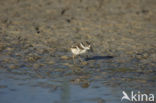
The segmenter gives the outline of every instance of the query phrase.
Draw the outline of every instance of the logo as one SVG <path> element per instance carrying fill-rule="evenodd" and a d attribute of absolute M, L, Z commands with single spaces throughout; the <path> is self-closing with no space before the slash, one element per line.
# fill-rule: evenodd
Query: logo
<path fill-rule="evenodd" d="M 153 102 L 154 100 L 154 94 L 143 94 L 139 91 L 135 93 L 134 91 L 131 91 L 131 94 L 129 95 L 124 91 L 122 91 L 123 97 L 122 96 L 121 101 L 127 100 L 130 101 L 136 101 L 134 102 L 139 101 L 149 101 Z"/>

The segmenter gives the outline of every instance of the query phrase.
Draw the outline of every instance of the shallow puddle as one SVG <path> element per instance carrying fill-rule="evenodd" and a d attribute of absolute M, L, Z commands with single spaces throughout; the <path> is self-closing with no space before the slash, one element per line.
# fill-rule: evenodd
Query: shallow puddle
<path fill-rule="evenodd" d="M 76 85 L 70 82 L 65 79 L 60 81 L 58 77 L 58 79 L 51 80 L 53 79 L 47 79 L 31 78 L 28 76 L 20 75 L 16 75 L 8 73 L 4 73 L 3 71 L 3 75 L 1 72 L 0 77 L 0 86 L 4 88 L 0 88 L 0 102 L 3 103 L 44 103 L 42 102 L 51 103 L 116 103 L 117 101 L 120 102 L 120 89 L 108 87 L 101 84 L 97 81 L 96 82 L 92 82 L 87 88 L 79 86 L 81 85 Z"/>

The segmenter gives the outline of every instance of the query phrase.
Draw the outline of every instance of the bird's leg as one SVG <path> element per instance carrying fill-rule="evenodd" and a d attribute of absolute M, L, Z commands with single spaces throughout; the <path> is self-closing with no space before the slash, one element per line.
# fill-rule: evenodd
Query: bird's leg
<path fill-rule="evenodd" d="M 80 56 L 81 55 L 78 55 L 79 59 L 82 65 L 83 60 L 82 59 Z"/>
<path fill-rule="evenodd" d="M 75 63 L 75 59 L 74 58 L 75 56 L 74 55 L 72 56 L 73 60 L 74 65 Z"/>
<path fill-rule="evenodd" d="M 87 53 L 86 58 L 88 58 L 89 57 Z"/>

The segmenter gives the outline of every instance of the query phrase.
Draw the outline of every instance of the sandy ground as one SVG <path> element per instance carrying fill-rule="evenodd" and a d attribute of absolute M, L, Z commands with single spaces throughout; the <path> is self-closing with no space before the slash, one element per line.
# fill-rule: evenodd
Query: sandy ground
<path fill-rule="evenodd" d="M 20 66 L 20 62 L 28 62 L 32 63 L 32 61 L 37 62 L 37 60 L 42 59 L 40 62 L 49 62 L 49 59 L 55 60 L 55 57 L 58 57 L 64 55 L 67 60 L 71 55 L 69 48 L 71 47 L 72 43 L 87 40 L 91 42 L 94 48 L 94 52 L 93 56 L 106 56 L 110 55 L 116 57 L 116 61 L 120 63 L 126 63 L 131 62 L 132 59 L 136 59 L 137 63 L 143 67 L 148 68 L 153 70 L 156 66 L 156 27 L 156 6 L 155 8 L 156 0 L 141 0 L 143 1 L 135 0 L 117 0 L 67 0 L 25 0 L 2 0 L 0 3 L 0 50 L 1 62 L 6 62 Z M 7 65 L 0 63 L 5 67 L 9 66 Z"/>
<path fill-rule="evenodd" d="M 0 0 L 0 68 L 9 71 L 24 68 L 30 68 L 26 73 L 30 72 L 32 68 L 39 71 L 43 77 L 49 76 L 49 77 L 57 75 L 57 76 L 68 75 L 71 69 L 74 69 L 76 75 L 82 74 L 89 77 L 81 77 L 72 81 L 81 81 L 82 78 L 87 80 L 95 74 L 99 75 L 102 71 L 101 77 L 94 77 L 99 78 L 111 79 L 115 85 L 122 85 L 118 80 L 120 80 L 125 76 L 124 81 L 128 81 L 135 82 L 130 85 L 134 86 L 135 83 L 144 83 L 144 87 L 154 87 L 155 83 L 156 65 L 156 0 Z M 113 56 L 113 60 L 100 61 L 96 60 L 84 61 L 83 65 L 74 67 L 69 49 L 74 42 L 86 41 L 87 40 L 91 42 L 94 48 L 94 53 L 90 54 L 90 57 L 101 56 Z M 86 75 L 85 74 L 86 72 L 91 74 L 91 76 Z M 21 73 L 25 74 L 22 69 Z M 135 78 L 131 78 L 133 74 Z M 115 84 L 115 82 L 119 82 L 119 83 Z"/>
<path fill-rule="evenodd" d="M 33 49 L 35 53 L 44 54 L 53 54 L 53 52 L 59 52 L 64 51 L 65 55 L 69 50 L 73 42 L 78 42 L 86 40 L 90 41 L 93 45 L 95 51 L 95 55 L 107 55 L 120 56 L 127 55 L 133 58 L 141 59 L 141 62 L 148 64 L 155 65 L 156 57 L 156 33 L 156 20 L 155 22 L 156 14 L 156 6 L 155 8 L 156 0 L 141 0 L 143 1 L 135 0 L 117 0 L 119 1 L 113 0 L 45 0 L 26 0 L 28 1 L 20 0 L 7 0 L 3 1 L 0 1 L 0 40 L 0 52 L 6 51 L 11 53 L 11 51 L 18 53 L 18 55 L 24 56 L 27 54 L 21 54 L 24 52 L 28 52 Z"/>

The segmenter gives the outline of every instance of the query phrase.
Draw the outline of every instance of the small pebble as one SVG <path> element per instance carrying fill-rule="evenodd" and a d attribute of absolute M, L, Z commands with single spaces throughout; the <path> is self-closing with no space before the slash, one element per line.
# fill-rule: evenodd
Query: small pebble
<path fill-rule="evenodd" d="M 90 85 L 88 82 L 86 83 L 82 83 L 81 86 L 83 88 L 88 88 Z"/>
<path fill-rule="evenodd" d="M 61 56 L 61 59 L 64 60 L 68 60 L 70 58 L 66 56 Z"/>

